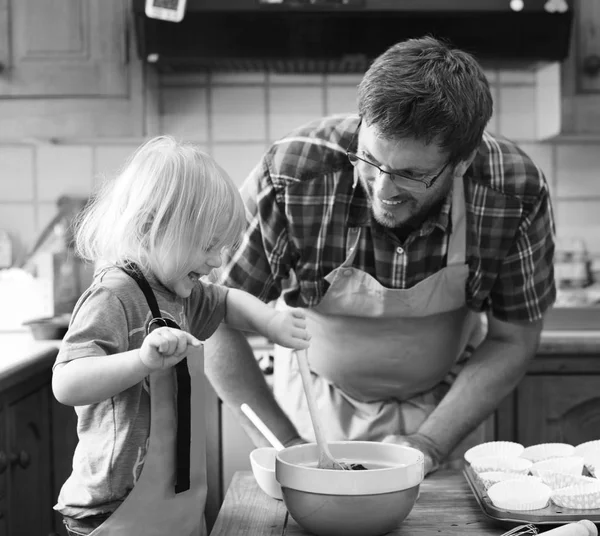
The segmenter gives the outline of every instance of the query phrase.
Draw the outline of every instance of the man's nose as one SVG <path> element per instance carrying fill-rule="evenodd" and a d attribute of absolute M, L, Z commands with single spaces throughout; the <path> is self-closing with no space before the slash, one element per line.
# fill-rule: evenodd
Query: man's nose
<path fill-rule="evenodd" d="M 398 194 L 398 189 L 393 180 L 390 174 L 381 170 L 377 170 L 375 179 L 374 184 L 374 191 L 377 196 L 383 199 L 386 199 L 394 196 Z"/>

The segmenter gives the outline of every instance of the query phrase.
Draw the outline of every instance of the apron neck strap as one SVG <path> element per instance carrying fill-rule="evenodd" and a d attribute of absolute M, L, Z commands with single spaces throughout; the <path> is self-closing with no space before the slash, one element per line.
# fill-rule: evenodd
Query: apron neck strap
<path fill-rule="evenodd" d="M 454 178 L 453 186 L 451 212 L 452 230 L 448 241 L 447 262 L 447 266 L 465 264 L 466 260 L 466 214 L 465 205 L 463 176 Z"/>
<path fill-rule="evenodd" d="M 186 357 L 174 366 L 175 368 L 177 383 L 177 435 L 176 458 L 176 475 L 175 492 L 180 493 L 190 489 L 190 459 L 191 437 L 191 380 Z M 121 269 L 134 280 L 142 291 L 147 301 L 153 317 L 147 327 L 147 333 L 160 326 L 165 326 L 180 329 L 176 323 L 162 317 L 156 298 L 147 280 L 137 265 L 128 261 Z"/>

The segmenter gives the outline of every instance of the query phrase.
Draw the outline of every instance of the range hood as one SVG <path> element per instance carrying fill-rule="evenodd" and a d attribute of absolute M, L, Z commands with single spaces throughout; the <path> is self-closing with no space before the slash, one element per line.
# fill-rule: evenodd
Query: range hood
<path fill-rule="evenodd" d="M 573 0 L 187 0 L 183 21 L 176 23 L 147 18 L 144 11 L 145 0 L 133 0 L 138 52 L 142 59 L 153 64 L 162 72 L 227 71 L 255 71 L 341 73 L 363 72 L 374 58 L 394 43 L 408 38 L 433 35 L 474 54 L 482 63 L 521 65 L 563 60 L 567 57 L 570 40 Z"/>

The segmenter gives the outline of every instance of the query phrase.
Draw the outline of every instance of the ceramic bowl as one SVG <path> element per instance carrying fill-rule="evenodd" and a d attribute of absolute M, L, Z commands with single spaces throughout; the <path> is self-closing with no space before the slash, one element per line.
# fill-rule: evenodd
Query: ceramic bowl
<path fill-rule="evenodd" d="M 275 499 L 282 500 L 282 492 L 280 484 L 277 482 L 275 474 L 275 466 L 277 450 L 271 447 L 255 448 L 249 455 L 252 471 L 255 479 L 261 489 L 267 494 Z"/>
<path fill-rule="evenodd" d="M 363 464 L 368 470 L 326 470 L 317 468 L 318 450 L 317 445 L 313 443 L 285 448 L 277 453 L 276 464 L 276 478 L 282 487 L 283 500 L 291 516 L 304 529 L 318 536 L 379 536 L 394 530 L 409 514 L 417 499 L 420 485 L 424 477 L 424 458 L 421 452 L 412 448 L 388 443 L 356 441 L 352 442 L 330 442 L 329 447 L 333 457 L 343 462 Z"/>

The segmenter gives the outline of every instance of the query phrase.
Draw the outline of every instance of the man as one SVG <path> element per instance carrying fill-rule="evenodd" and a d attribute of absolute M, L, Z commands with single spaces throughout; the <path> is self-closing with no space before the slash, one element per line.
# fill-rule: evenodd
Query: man
<path fill-rule="evenodd" d="M 224 268 L 220 279 L 229 286 L 242 288 L 264 300 L 306 308 L 311 342 L 308 354 L 319 406 L 329 440 L 381 440 L 414 446 L 424 452 L 428 473 L 449 457 L 459 458 L 467 445 L 456 448 L 518 384 L 537 348 L 543 315 L 556 299 L 553 271 L 554 227 L 547 183 L 540 169 L 513 143 L 483 131 L 492 113 L 492 100 L 485 75 L 473 57 L 429 37 L 398 43 L 375 60 L 358 86 L 358 116 L 326 118 L 303 127 L 274 143 L 241 188 L 248 211 L 248 228 L 242 244 Z M 244 402 L 249 403 L 285 445 L 314 440 L 297 364 L 292 354 L 276 350 L 273 398 L 242 335 L 222 328 L 207 345 L 206 371 L 218 394 L 236 412 L 256 445 L 266 442 L 237 408 Z M 482 332 L 482 318 L 487 320 L 487 332 Z"/>

